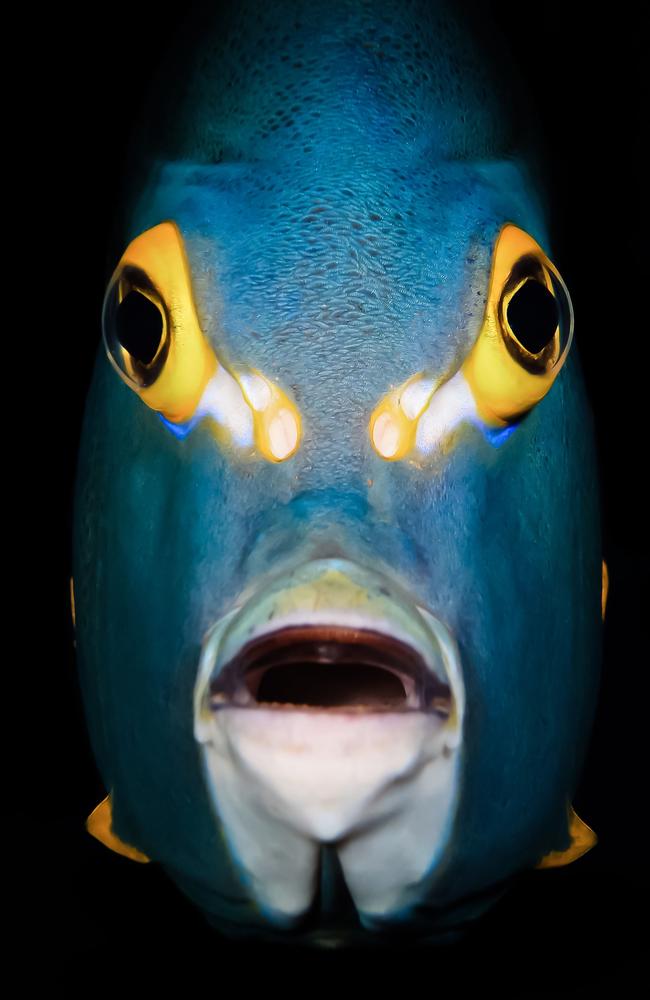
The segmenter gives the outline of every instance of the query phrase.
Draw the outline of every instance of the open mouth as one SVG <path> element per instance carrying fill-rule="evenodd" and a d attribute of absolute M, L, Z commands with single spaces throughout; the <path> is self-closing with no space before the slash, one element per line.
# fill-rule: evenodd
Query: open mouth
<path fill-rule="evenodd" d="M 198 734 L 208 735 L 211 718 L 229 708 L 360 715 L 424 713 L 446 728 L 459 729 L 464 701 L 459 655 L 454 639 L 445 625 L 384 575 L 342 559 L 323 559 L 306 563 L 243 596 L 238 606 L 217 621 L 205 637 L 195 690 L 195 714 Z"/>
<path fill-rule="evenodd" d="M 453 700 L 450 687 L 428 668 L 422 655 L 412 646 L 396 637 L 372 629 L 320 624 L 284 626 L 256 637 L 245 643 L 210 682 L 209 691 L 210 708 L 215 709 L 226 706 L 324 710 L 367 712 L 430 711 L 448 719 Z"/>

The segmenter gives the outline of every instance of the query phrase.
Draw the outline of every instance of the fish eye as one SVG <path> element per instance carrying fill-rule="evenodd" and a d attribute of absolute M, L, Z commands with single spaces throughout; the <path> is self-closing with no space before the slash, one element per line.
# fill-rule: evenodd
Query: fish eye
<path fill-rule="evenodd" d="M 151 408 L 159 412 L 169 421 L 179 423 L 192 418 L 207 383 L 217 367 L 217 360 L 200 327 L 193 299 L 189 268 L 181 234 L 175 223 L 166 221 L 140 234 L 126 249 L 109 283 L 102 311 L 102 327 L 104 343 L 109 360 L 122 379 Z"/>
<path fill-rule="evenodd" d="M 125 377 L 141 389 L 153 384 L 159 375 L 167 357 L 169 345 L 169 322 L 162 298 L 142 270 L 127 266 L 121 272 L 117 281 L 113 282 L 106 297 L 103 313 L 103 329 L 106 346 L 110 356 Z"/>
<path fill-rule="evenodd" d="M 558 325 L 559 312 L 555 297 L 541 282 L 527 278 L 514 292 L 503 311 L 503 322 L 510 336 L 511 342 L 519 347 L 523 356 L 529 355 L 534 356 L 539 354 L 552 340 Z"/>
<path fill-rule="evenodd" d="M 557 270 L 541 248 L 527 233 L 512 224 L 508 224 L 501 229 L 493 254 L 492 271 L 483 326 L 476 342 L 463 366 L 463 371 L 472 391 L 479 413 L 488 424 L 504 426 L 520 418 L 547 394 L 565 361 L 571 344 L 573 332 L 573 312 L 569 293 Z"/>
<path fill-rule="evenodd" d="M 562 333 L 570 327 L 570 304 L 563 283 L 556 280 L 554 275 L 535 255 L 529 254 L 518 260 L 512 270 L 501 295 L 498 310 L 499 322 L 505 344 L 514 359 L 534 374 L 543 372 L 555 366 L 562 348 Z"/>
<path fill-rule="evenodd" d="M 246 453 L 255 453 L 274 463 L 284 462 L 298 450 L 301 437 L 301 418 L 297 407 L 282 389 L 260 371 L 241 365 L 229 370 L 218 358 L 201 328 L 193 296 L 190 269 L 181 232 L 174 222 L 168 220 L 140 234 L 126 249 L 108 285 L 102 312 L 103 341 L 109 361 L 120 377 L 148 407 L 159 413 L 181 438 L 199 421 L 209 416 L 219 443 Z"/>

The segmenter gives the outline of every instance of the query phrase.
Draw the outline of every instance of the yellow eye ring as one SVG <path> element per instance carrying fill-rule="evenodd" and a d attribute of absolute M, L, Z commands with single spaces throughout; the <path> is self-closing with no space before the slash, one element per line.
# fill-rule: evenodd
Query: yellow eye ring
<path fill-rule="evenodd" d="M 192 417 L 208 382 L 218 367 L 217 359 L 199 324 L 192 293 L 189 267 L 181 235 L 175 223 L 166 221 L 144 232 L 128 245 L 110 281 L 105 298 L 102 319 L 104 341 L 109 360 L 120 376 L 150 408 L 160 412 L 171 422 L 184 422 Z M 134 295 L 138 296 L 133 305 L 141 314 L 148 312 L 147 321 L 155 325 L 156 319 L 152 309 L 157 310 L 160 324 L 159 342 L 155 345 L 155 335 L 143 343 L 152 355 L 144 360 L 133 355 L 119 335 L 120 316 Z"/>
<path fill-rule="evenodd" d="M 504 426 L 523 415 L 546 395 L 566 360 L 573 339 L 573 309 L 568 291 L 558 271 L 538 244 L 526 232 L 509 223 L 502 228 L 495 246 L 490 283 L 483 326 L 475 344 L 461 369 L 471 389 L 480 417 L 492 426 Z M 532 351 L 522 344 L 512 329 L 508 317 L 509 307 L 517 294 L 529 282 L 535 282 L 557 305 L 558 326 L 540 350 Z"/>
<path fill-rule="evenodd" d="M 108 285 L 102 313 L 103 338 L 108 358 L 122 380 L 152 409 L 159 412 L 168 423 L 179 424 L 209 418 L 218 441 L 251 456 L 254 452 L 275 463 L 284 462 L 298 450 L 303 430 L 298 409 L 282 389 L 256 369 L 237 367 L 231 371 L 221 364 L 200 326 L 192 292 L 190 270 L 181 233 L 175 223 L 168 220 L 142 233 L 128 245 Z"/>

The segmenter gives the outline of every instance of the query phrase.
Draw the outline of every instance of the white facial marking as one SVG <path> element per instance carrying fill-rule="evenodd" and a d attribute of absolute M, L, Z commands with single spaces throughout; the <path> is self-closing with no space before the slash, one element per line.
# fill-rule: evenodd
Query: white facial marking
<path fill-rule="evenodd" d="M 454 741 L 441 718 L 420 712 L 390 713 L 341 713 L 277 709 L 226 707 L 215 712 L 208 733 L 203 733 L 205 762 L 216 806 L 235 856 L 249 878 L 257 900 L 272 912 L 296 917 L 310 906 L 315 892 L 319 843 L 336 844 L 346 880 L 357 907 L 367 913 L 386 913 L 417 901 L 417 885 L 431 866 L 448 823 L 455 794 L 456 755 L 448 745 Z"/>
<path fill-rule="evenodd" d="M 399 403 L 401 409 L 410 420 L 415 420 L 425 406 L 435 387 L 435 380 L 431 378 L 422 377 L 408 384 L 405 390 L 401 393 Z"/>
<path fill-rule="evenodd" d="M 420 417 L 417 426 L 415 441 L 416 450 L 424 455 L 430 455 L 443 440 L 464 420 L 477 421 L 478 417 L 475 401 L 463 373 L 459 371 L 447 382 L 442 385 L 432 396 L 429 404 Z"/>
<path fill-rule="evenodd" d="M 295 449 L 298 438 L 298 427 L 293 414 L 287 409 L 282 407 L 271 421 L 268 430 L 270 446 L 273 454 L 278 460 L 284 459 Z"/>
<path fill-rule="evenodd" d="M 379 454 L 386 458 L 390 458 L 396 453 L 399 444 L 400 430 L 398 426 L 393 421 L 389 413 L 385 412 L 380 414 L 374 424 L 373 431 L 373 443 Z"/>
<path fill-rule="evenodd" d="M 272 398 L 272 394 L 271 389 L 266 380 L 256 373 L 240 372 L 239 379 L 250 402 L 254 409 L 259 412 L 265 410 L 270 403 Z"/>
<path fill-rule="evenodd" d="M 251 411 L 236 380 L 229 374 L 223 366 L 219 365 L 213 377 L 208 381 L 196 411 L 195 419 L 209 416 L 218 424 L 229 431 L 234 444 L 242 448 L 250 447 L 253 442 L 253 420 Z"/>

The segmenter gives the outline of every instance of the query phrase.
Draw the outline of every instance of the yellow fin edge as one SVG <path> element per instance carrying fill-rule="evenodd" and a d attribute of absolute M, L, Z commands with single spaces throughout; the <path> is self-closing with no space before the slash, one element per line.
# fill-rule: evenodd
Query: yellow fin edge
<path fill-rule="evenodd" d="M 539 869 L 561 867 L 569 864 L 581 857 L 597 844 L 598 839 L 594 831 L 580 819 L 576 812 L 570 806 L 569 811 L 569 831 L 571 838 L 571 842 L 568 848 L 563 851 L 552 851 L 545 855 L 535 867 Z"/>
<path fill-rule="evenodd" d="M 115 835 L 112 829 L 112 809 L 109 795 L 97 806 L 89 816 L 85 825 L 88 833 L 114 852 L 140 863 L 149 863 L 150 859 L 146 855 L 135 848 L 127 844 Z"/>

